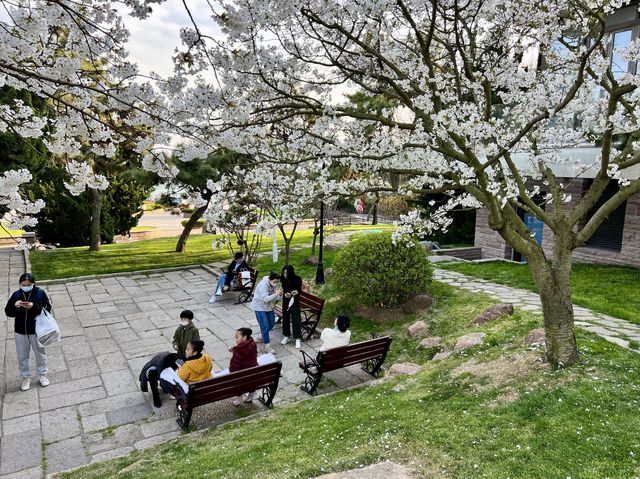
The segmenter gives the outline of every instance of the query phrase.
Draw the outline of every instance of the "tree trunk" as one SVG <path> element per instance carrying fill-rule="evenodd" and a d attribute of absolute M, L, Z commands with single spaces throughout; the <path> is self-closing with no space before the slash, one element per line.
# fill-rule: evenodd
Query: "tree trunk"
<path fill-rule="evenodd" d="M 99 251 L 101 244 L 101 215 L 103 195 L 99 189 L 90 189 L 92 201 L 91 206 L 90 240 L 89 251 Z"/>
<path fill-rule="evenodd" d="M 207 204 L 195 210 L 191 217 L 190 217 L 185 225 L 177 244 L 175 251 L 180 253 L 186 251 L 186 244 L 190 234 L 196 223 L 202 216 L 206 210 L 209 204 L 207 201 Z"/>
<path fill-rule="evenodd" d="M 579 357 L 574 330 L 574 315 L 570 283 L 571 263 L 571 249 L 561 246 L 562 240 L 556 236 L 556 243 L 553 262 L 550 264 L 545 261 L 530 261 L 529 264 L 539 291 L 543 309 L 546 347 L 546 359 L 555 367 L 568 367 L 577 362 Z"/>

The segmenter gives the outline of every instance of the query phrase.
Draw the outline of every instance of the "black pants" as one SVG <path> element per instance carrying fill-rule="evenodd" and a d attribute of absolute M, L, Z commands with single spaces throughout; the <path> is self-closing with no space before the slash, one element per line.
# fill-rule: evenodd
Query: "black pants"
<path fill-rule="evenodd" d="M 283 304 L 283 335 L 287 337 L 291 337 L 291 326 L 293 330 L 293 337 L 296 339 L 301 339 L 301 314 L 299 302 L 294 303 L 291 308 L 287 308 L 289 299 L 285 297 Z"/>
<path fill-rule="evenodd" d="M 150 392 L 152 393 L 153 401 L 155 407 L 161 407 L 162 404 L 160 398 L 158 388 L 158 384 L 159 374 L 156 368 L 152 367 L 147 371 L 147 375 Z"/>

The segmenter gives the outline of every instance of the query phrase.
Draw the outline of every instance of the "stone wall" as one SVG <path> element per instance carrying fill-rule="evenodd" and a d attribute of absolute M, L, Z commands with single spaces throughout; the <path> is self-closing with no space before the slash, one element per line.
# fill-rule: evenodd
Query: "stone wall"
<path fill-rule="evenodd" d="M 466 247 L 462 248 L 449 248 L 431 251 L 436 255 L 445 255 L 467 260 L 474 260 L 482 258 L 482 248 L 478 247 Z"/>
<path fill-rule="evenodd" d="M 506 256 L 507 252 L 507 244 L 496 231 L 490 229 L 488 222 L 489 214 L 487 208 L 482 208 L 476 211 L 476 221 L 474 246 L 481 248 L 481 253 L 482 259 L 491 258 L 500 258 L 511 259 L 510 251 L 509 247 L 509 256 Z"/>

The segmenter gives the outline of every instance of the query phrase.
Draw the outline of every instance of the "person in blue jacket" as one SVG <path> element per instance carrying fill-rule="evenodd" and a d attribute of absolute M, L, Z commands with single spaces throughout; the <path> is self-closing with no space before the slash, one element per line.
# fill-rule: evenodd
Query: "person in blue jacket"
<path fill-rule="evenodd" d="M 38 343 L 36 335 L 36 317 L 41 313 L 43 308 L 50 312 L 51 304 L 44 290 L 35 285 L 35 279 L 32 274 L 26 273 L 19 277 L 20 288 L 11 295 L 5 308 L 5 313 L 7 317 L 15 318 L 14 323 L 15 339 L 20 375 L 22 379 L 21 390 L 26 392 L 30 387 L 30 380 L 31 374 L 29 364 L 30 349 L 33 349 L 36 361 L 36 372 L 39 377 L 39 382 L 44 388 L 50 384 L 47 376 L 47 359 L 45 348 Z"/>

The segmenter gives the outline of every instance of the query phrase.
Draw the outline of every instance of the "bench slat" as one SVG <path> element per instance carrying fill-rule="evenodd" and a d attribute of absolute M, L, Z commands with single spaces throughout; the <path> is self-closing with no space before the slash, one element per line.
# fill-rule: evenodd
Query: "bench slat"
<path fill-rule="evenodd" d="M 341 368 L 342 367 L 361 363 L 367 360 L 381 357 L 385 352 L 387 348 L 381 348 L 379 349 L 360 353 L 336 358 L 330 361 L 325 361 L 321 366 L 324 371 L 329 371 Z"/>
<path fill-rule="evenodd" d="M 389 342 L 388 338 L 382 338 L 351 344 L 344 346 L 336 347 L 320 353 L 325 359 L 329 359 L 333 357 L 338 357 L 348 353 L 349 352 L 364 351 L 381 347 L 386 347 Z"/>

